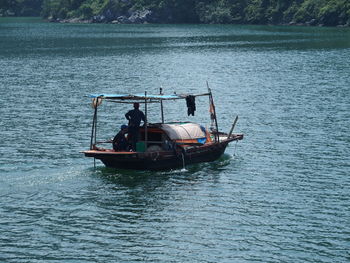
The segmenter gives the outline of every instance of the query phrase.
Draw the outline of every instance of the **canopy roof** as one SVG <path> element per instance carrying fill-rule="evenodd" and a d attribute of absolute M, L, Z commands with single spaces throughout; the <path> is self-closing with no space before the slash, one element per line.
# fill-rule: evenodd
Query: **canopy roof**
<path fill-rule="evenodd" d="M 136 100 L 145 101 L 143 100 L 154 101 L 168 100 L 185 99 L 188 95 L 197 96 L 205 96 L 209 95 L 209 93 L 205 93 L 203 94 L 198 94 L 194 95 L 190 94 L 182 94 L 162 95 L 155 95 L 149 94 L 151 95 L 145 94 L 92 94 L 91 93 L 90 98 L 101 98 L 111 100 L 120 101 L 129 100 L 138 101 Z"/>

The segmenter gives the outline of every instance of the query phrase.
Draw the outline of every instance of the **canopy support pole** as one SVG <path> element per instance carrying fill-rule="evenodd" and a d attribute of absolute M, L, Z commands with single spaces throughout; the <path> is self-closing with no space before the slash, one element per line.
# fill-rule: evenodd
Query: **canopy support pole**
<path fill-rule="evenodd" d="M 94 102 L 93 101 L 94 109 L 94 113 L 92 126 L 91 137 L 90 146 L 90 150 L 94 149 L 93 148 L 93 145 L 96 144 L 96 139 L 97 123 L 97 101 L 95 106 Z M 98 98 L 97 99 L 98 101 Z"/>
<path fill-rule="evenodd" d="M 163 124 L 164 122 L 164 116 L 163 105 L 163 101 L 161 98 L 160 102 L 161 108 L 161 118 Z M 160 95 L 164 95 L 162 93 L 162 88 L 160 88 Z"/>
<path fill-rule="evenodd" d="M 93 100 L 92 104 L 94 107 L 94 113 L 92 126 L 91 137 L 90 146 L 90 150 L 93 150 L 95 145 L 96 145 L 97 123 L 97 110 L 99 102 L 99 97 L 97 97 L 96 100 L 97 101 Z M 94 158 L 94 168 L 96 168 L 96 158 Z"/>
<path fill-rule="evenodd" d="M 215 142 L 220 142 L 219 136 L 218 131 L 219 133 L 217 118 L 216 114 L 215 105 L 213 99 L 212 93 L 210 88 L 209 87 L 208 81 L 206 82 L 209 94 L 209 98 L 211 105 L 213 109 L 213 112 L 215 124 L 216 129 L 215 138 Z"/>
<path fill-rule="evenodd" d="M 148 123 L 147 104 L 147 91 L 145 91 L 145 124 L 144 122 L 145 130 L 145 149 L 147 149 L 148 139 L 148 131 L 147 127 Z"/>

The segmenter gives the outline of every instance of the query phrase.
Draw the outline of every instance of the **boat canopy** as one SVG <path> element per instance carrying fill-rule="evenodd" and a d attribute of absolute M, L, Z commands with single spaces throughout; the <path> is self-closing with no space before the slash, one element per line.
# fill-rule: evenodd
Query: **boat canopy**
<path fill-rule="evenodd" d="M 126 101 L 130 100 L 137 101 L 143 101 L 145 100 L 150 101 L 159 102 L 163 100 L 169 100 L 184 99 L 188 96 L 208 96 L 209 94 L 210 93 L 206 93 L 202 94 L 194 94 L 196 95 L 188 94 L 182 94 L 162 95 L 155 95 L 149 94 L 151 95 L 145 94 L 92 94 L 88 97 L 95 99 L 93 98 L 99 98 L 116 101 Z"/>
<path fill-rule="evenodd" d="M 161 129 L 168 135 L 171 140 L 181 140 L 198 139 L 205 138 L 206 136 L 205 129 L 198 124 L 194 123 L 183 123 L 179 124 L 161 124 Z"/>

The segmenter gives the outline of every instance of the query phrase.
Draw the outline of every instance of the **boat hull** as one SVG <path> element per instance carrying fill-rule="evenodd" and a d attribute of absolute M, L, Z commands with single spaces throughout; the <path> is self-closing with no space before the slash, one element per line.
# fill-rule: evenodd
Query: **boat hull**
<path fill-rule="evenodd" d="M 93 150 L 85 151 L 84 154 L 88 157 L 93 157 L 102 161 L 106 167 L 121 169 L 146 170 L 164 170 L 183 167 L 185 165 L 204 162 L 209 162 L 217 160 L 224 152 L 229 142 L 240 139 L 242 138 L 237 138 L 233 139 L 229 139 L 214 143 L 207 144 L 200 146 L 193 146 L 184 148 L 178 147 L 177 151 L 143 152 L 145 153 L 135 152 L 116 152 Z"/>

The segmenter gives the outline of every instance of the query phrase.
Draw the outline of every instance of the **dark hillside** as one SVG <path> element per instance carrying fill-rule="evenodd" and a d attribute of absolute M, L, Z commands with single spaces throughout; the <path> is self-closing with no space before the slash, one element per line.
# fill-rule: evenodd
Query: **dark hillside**
<path fill-rule="evenodd" d="M 79 21 L 112 23 L 216 23 L 239 24 L 288 24 L 338 26 L 350 26 L 350 0 L 0 0 L 0 15 L 33 16 L 41 15 L 53 21 L 70 22 L 79 22 Z"/>

